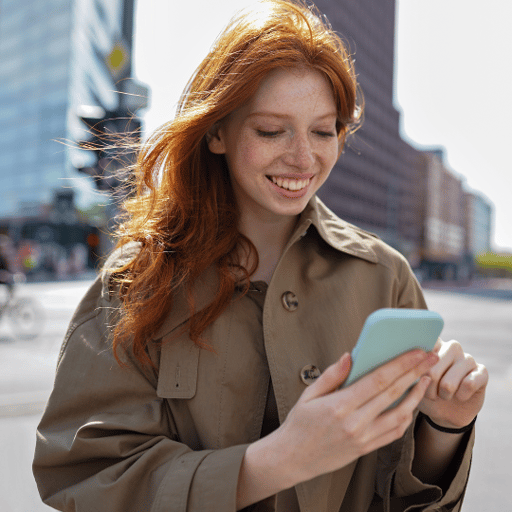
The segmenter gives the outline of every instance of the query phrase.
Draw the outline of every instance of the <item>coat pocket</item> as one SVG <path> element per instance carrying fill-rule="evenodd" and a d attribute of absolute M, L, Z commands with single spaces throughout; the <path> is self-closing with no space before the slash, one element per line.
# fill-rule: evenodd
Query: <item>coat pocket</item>
<path fill-rule="evenodd" d="M 192 342 L 188 336 L 185 334 L 172 341 L 167 341 L 164 336 L 161 351 L 160 365 L 157 389 L 157 395 L 162 398 L 173 399 L 189 399 L 194 397 L 196 393 L 199 357 L 200 348 Z"/>

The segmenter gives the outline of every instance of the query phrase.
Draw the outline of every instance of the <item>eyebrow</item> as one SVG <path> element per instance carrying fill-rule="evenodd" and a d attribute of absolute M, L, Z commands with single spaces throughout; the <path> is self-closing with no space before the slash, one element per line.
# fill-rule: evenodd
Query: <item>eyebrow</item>
<path fill-rule="evenodd" d="M 266 112 L 262 111 L 264 112 L 254 112 L 250 114 L 247 116 L 248 118 L 255 117 L 270 117 L 286 119 L 292 117 L 291 115 L 285 114 Z M 337 112 L 330 112 L 316 118 L 316 120 L 321 120 L 325 118 L 332 117 L 337 118 Z"/>

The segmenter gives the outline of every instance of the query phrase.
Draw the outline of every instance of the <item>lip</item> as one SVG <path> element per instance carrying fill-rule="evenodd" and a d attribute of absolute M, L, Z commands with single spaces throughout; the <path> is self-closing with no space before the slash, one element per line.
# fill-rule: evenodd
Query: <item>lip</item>
<path fill-rule="evenodd" d="M 287 198 L 292 199 L 296 199 L 304 197 L 308 192 L 310 188 L 312 181 L 314 177 L 314 174 L 294 174 L 286 173 L 288 174 L 271 175 L 267 175 L 267 180 L 272 189 L 281 196 Z M 309 180 L 308 185 L 302 189 L 297 191 L 293 191 L 285 189 L 272 182 L 272 177 L 277 178 L 287 179 L 302 180 Z"/>
<path fill-rule="evenodd" d="M 314 177 L 314 173 L 309 173 L 305 174 L 299 173 L 286 173 L 282 174 L 277 174 L 266 175 L 269 177 L 281 178 L 286 179 L 293 179 L 298 180 L 311 179 Z"/>

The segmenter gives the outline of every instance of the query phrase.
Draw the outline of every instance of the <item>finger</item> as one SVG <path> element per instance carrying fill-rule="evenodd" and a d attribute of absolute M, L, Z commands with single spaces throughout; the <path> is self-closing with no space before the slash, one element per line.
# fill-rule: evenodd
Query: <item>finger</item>
<path fill-rule="evenodd" d="M 439 353 L 439 352 L 442 347 L 443 341 L 440 339 L 442 338 L 438 338 L 433 349 L 431 350 L 435 353 Z"/>
<path fill-rule="evenodd" d="M 429 358 L 411 371 L 395 380 L 387 389 L 360 407 L 357 413 L 365 417 L 374 418 L 380 415 L 396 402 L 407 394 L 400 404 L 395 409 L 400 406 L 407 400 L 405 407 L 409 404 L 412 410 L 417 406 L 422 399 L 432 379 L 425 374 L 428 370 Z M 435 354 L 430 357 L 435 360 Z M 417 386 L 421 383 L 421 386 Z"/>
<path fill-rule="evenodd" d="M 453 364 L 456 361 L 464 358 L 464 353 L 461 346 L 458 342 L 452 340 L 449 342 L 442 342 L 441 346 L 438 353 L 439 357 L 439 362 L 430 369 L 429 374 L 432 378 L 432 382 L 427 391 L 426 396 L 428 399 L 433 400 L 437 399 L 439 395 L 439 384 L 442 378 Z"/>
<path fill-rule="evenodd" d="M 303 393 L 304 399 L 309 400 L 326 395 L 338 389 L 341 384 L 345 381 L 350 371 L 351 363 L 351 357 L 349 353 L 344 353 L 339 360 L 327 368 L 314 383 L 306 388 Z"/>
<path fill-rule="evenodd" d="M 373 429 L 367 430 L 376 434 L 374 438 L 368 440 L 367 448 L 372 451 L 388 444 L 403 436 L 405 432 L 412 422 L 414 417 L 414 411 L 422 399 L 431 380 L 429 376 L 423 376 L 406 397 L 397 407 L 383 413 L 375 420 Z"/>
<path fill-rule="evenodd" d="M 477 393 L 485 390 L 489 378 L 487 370 L 484 365 L 477 364 L 477 369 L 469 373 L 463 380 L 455 396 L 459 401 L 464 402 L 468 401 Z"/>
<path fill-rule="evenodd" d="M 465 378 L 471 374 L 477 367 L 476 363 L 472 356 L 466 353 L 463 358 L 455 361 L 444 374 L 439 382 L 437 392 L 439 397 L 444 400 L 450 400 L 454 397 Z"/>
<path fill-rule="evenodd" d="M 415 361 L 417 357 L 422 357 L 419 364 L 415 365 L 407 372 L 397 377 L 395 372 L 391 377 L 387 387 L 375 395 L 372 385 L 372 374 L 382 374 L 388 372 L 380 368 L 345 389 L 339 391 L 338 398 L 338 403 L 334 406 L 337 410 L 347 412 L 347 404 L 350 404 L 351 415 L 346 417 L 346 431 L 351 432 L 363 432 L 381 413 L 387 409 L 406 393 L 420 377 L 427 373 L 429 368 L 437 359 L 437 355 L 431 353 L 427 354 L 420 351 L 419 356 L 411 354 L 406 360 Z M 430 382 L 429 376 L 427 382 L 417 400 L 412 406 L 411 410 L 417 406 Z M 398 363 L 385 365 L 394 368 Z"/>
<path fill-rule="evenodd" d="M 386 392 L 381 400 L 385 401 L 394 396 L 394 398 L 383 406 L 383 410 L 403 394 L 417 379 L 427 372 L 438 361 L 438 355 L 431 353 L 426 353 L 420 350 L 413 350 L 398 357 L 375 370 L 349 387 L 354 394 L 355 401 L 363 404 Z"/>

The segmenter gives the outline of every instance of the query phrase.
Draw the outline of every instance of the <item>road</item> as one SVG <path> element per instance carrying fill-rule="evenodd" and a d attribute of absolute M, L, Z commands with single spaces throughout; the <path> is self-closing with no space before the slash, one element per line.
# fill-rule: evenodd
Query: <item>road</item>
<path fill-rule="evenodd" d="M 14 339 L 4 322 L 0 322 L 0 448 L 2 455 L 0 462 L 0 510 L 12 512 L 42 512 L 52 510 L 40 502 L 31 471 L 31 464 L 35 442 L 35 429 L 52 386 L 54 370 L 60 346 L 73 311 L 90 282 L 66 282 L 25 285 L 22 294 L 37 297 L 46 309 L 46 322 L 38 339 L 24 342 Z M 488 367 L 491 377 L 484 408 L 481 412 L 477 424 L 477 437 L 472 470 L 463 512 L 501 511 L 510 510 L 508 495 L 511 480 L 508 464 L 512 457 L 512 439 L 509 434 L 512 420 L 512 301 L 436 290 L 426 290 L 425 294 L 430 308 L 441 313 L 445 320 L 444 339 L 454 338 L 463 342 L 465 349 Z"/>
<path fill-rule="evenodd" d="M 42 304 L 46 312 L 46 319 L 38 339 L 27 341 L 15 340 L 4 319 L 0 324 L 0 454 L 0 510 L 8 512 L 39 512 L 54 510 L 41 503 L 31 471 L 31 465 L 35 444 L 35 431 L 45 403 L 52 388 L 55 367 L 60 346 L 73 312 L 91 282 L 75 282 L 32 284 L 23 286 L 18 295 L 36 297 Z"/>
<path fill-rule="evenodd" d="M 463 344 L 465 351 L 471 354 L 488 368 L 490 375 L 485 404 L 477 420 L 477 438 L 474 451 L 472 469 L 463 508 L 463 512 L 512 511 L 508 494 L 512 483 L 509 465 L 512 455 L 512 436 L 510 435 L 512 422 L 512 300 L 495 300 L 469 295 L 427 290 L 425 294 L 429 308 L 442 314 L 445 320 L 445 328 L 442 334 L 443 340 L 457 339 Z"/>

